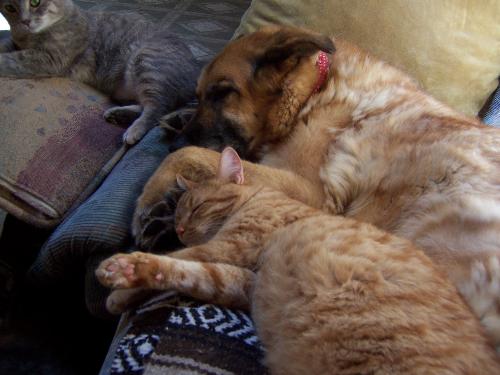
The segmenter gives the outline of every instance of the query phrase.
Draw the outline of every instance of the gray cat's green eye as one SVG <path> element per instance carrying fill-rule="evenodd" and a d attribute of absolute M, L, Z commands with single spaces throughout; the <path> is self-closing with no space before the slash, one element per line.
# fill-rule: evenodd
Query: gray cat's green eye
<path fill-rule="evenodd" d="M 41 1 L 42 0 L 30 0 L 30 4 L 32 8 L 33 7 L 35 8 L 39 6 Z"/>
<path fill-rule="evenodd" d="M 5 10 L 11 13 L 15 13 L 16 12 L 16 8 L 12 5 L 11 4 L 7 4 L 6 6 L 5 4 Z"/>

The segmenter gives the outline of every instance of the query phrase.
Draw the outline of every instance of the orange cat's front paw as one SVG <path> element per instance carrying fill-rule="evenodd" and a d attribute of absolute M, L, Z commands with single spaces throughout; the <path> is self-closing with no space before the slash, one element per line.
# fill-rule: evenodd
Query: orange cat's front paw
<path fill-rule="evenodd" d="M 146 287 L 150 286 L 151 282 L 155 280 L 155 277 L 158 272 L 158 265 L 156 260 L 152 254 L 137 252 L 129 254 L 117 254 L 103 261 L 96 270 L 96 276 L 102 285 L 112 288 L 123 288 Z"/>

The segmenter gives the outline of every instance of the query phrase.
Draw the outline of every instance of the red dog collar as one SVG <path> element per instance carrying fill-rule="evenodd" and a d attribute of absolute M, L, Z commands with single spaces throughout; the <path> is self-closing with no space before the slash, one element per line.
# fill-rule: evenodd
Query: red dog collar
<path fill-rule="evenodd" d="M 316 93 L 320 90 L 324 83 L 326 79 L 329 72 L 329 67 L 330 67 L 328 55 L 325 52 L 321 51 L 318 56 L 318 57 L 316 61 L 316 65 L 318 68 L 318 79 L 316 84 L 312 92 L 312 95 Z"/>

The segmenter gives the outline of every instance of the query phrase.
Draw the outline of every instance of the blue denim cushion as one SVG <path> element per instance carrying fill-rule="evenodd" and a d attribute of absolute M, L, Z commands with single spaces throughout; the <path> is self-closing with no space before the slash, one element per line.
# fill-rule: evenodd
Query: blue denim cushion
<path fill-rule="evenodd" d="M 92 195 L 63 221 L 56 229 L 42 248 L 28 275 L 30 281 L 43 285 L 59 282 L 79 273 L 86 272 L 86 296 L 87 306 L 93 315 L 102 315 L 104 311 L 104 301 L 107 291 L 99 285 L 94 275 L 95 268 L 101 260 L 115 253 L 126 250 L 133 244 L 130 228 L 136 201 L 147 181 L 169 152 L 163 129 L 157 127 L 150 131 L 143 140 L 128 151 L 93 195 Z"/>
<path fill-rule="evenodd" d="M 496 127 L 500 127 L 500 84 L 493 96 L 492 100 L 488 107 L 483 116 L 483 120 L 486 124 L 491 125 Z"/>

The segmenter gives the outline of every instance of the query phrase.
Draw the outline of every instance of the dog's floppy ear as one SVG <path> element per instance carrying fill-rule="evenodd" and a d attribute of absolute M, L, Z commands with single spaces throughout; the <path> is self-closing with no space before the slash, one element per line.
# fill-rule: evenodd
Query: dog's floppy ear
<path fill-rule="evenodd" d="M 267 142 L 274 142 L 286 136 L 291 131 L 294 118 L 298 113 L 303 105 L 311 95 L 318 81 L 318 70 L 314 61 L 306 61 L 320 51 L 331 53 L 335 52 L 335 47 L 330 37 L 306 30 L 290 27 L 271 27 L 261 30 L 260 51 L 256 53 L 254 71 L 254 84 L 268 99 L 267 115 L 264 134 Z"/>
<path fill-rule="evenodd" d="M 335 52 L 335 47 L 331 39 L 324 35 L 290 27 L 283 27 L 272 35 L 268 43 L 266 43 L 266 48 L 262 55 L 257 58 L 256 64 L 257 68 L 270 64 L 278 64 L 292 57 L 307 57 L 319 51 L 330 53 Z"/>

